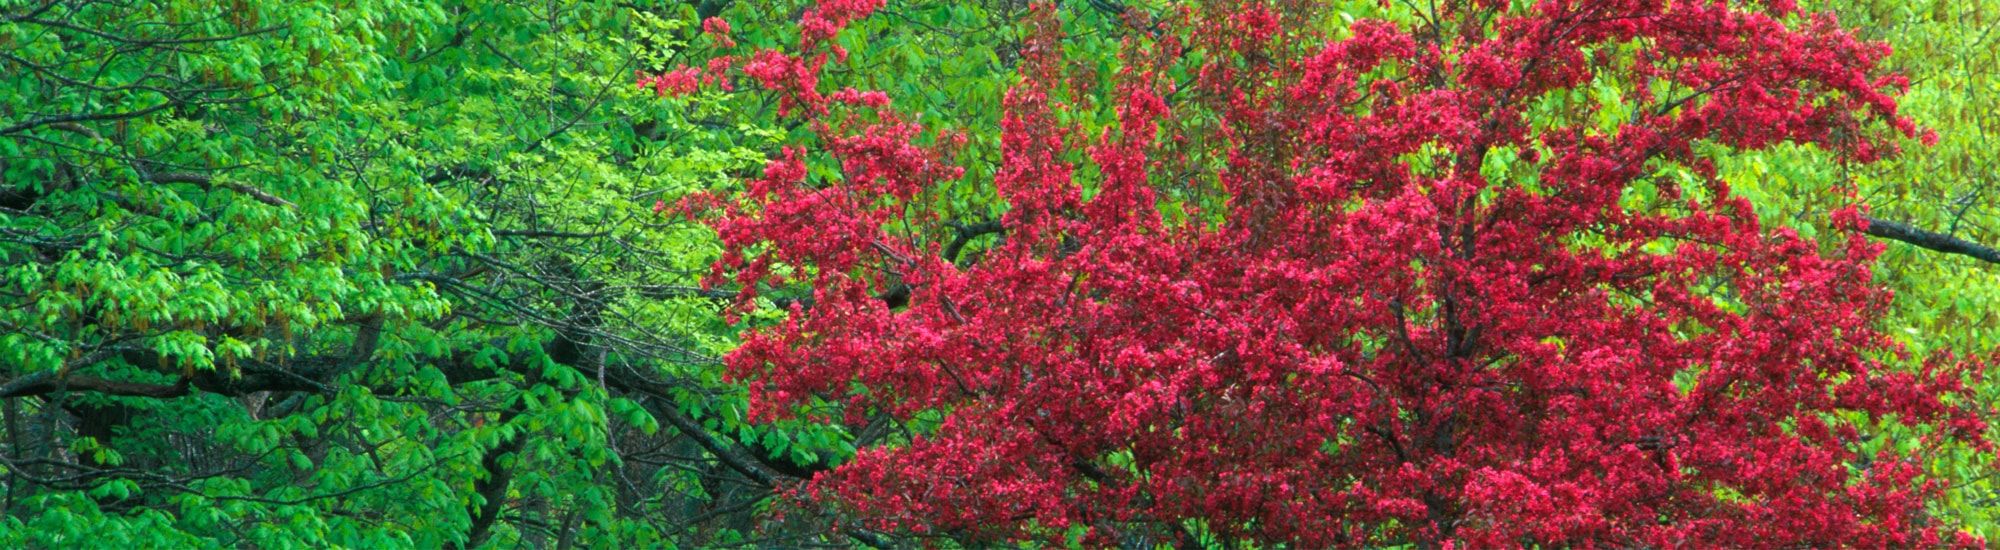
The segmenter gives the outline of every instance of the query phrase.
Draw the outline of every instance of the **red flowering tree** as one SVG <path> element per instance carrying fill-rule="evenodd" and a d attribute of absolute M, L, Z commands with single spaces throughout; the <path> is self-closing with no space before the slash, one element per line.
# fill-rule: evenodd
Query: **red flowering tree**
<path fill-rule="evenodd" d="M 782 323 L 753 331 L 729 360 L 763 414 L 910 422 L 910 436 L 812 478 L 802 495 L 839 505 L 865 528 L 972 540 L 1280 542 L 1306 547 L 1380 545 L 1699 547 L 1976 544 L 1925 514 L 1938 483 L 1922 475 L 1920 451 L 1857 451 L 1872 426 L 1894 421 L 1981 445 L 1985 428 L 1960 388 L 1977 370 L 1947 359 L 1911 363 L 1873 323 L 1891 297 L 1869 274 L 1878 247 L 1863 239 L 1858 206 L 1832 214 L 1851 234 L 1830 247 L 1762 224 L 1711 167 L 1716 156 L 1783 143 L 1815 144 L 1856 162 L 1880 157 L 1916 128 L 1895 111 L 1900 80 L 1876 70 L 1886 46 L 1858 41 L 1828 17 L 1799 13 L 1789 0 L 1451 0 L 1429 4 L 1207 1 L 1156 13 L 1124 12 L 1130 35 L 1109 89 L 1067 67 L 1057 9 L 1034 9 L 1019 49 L 1020 81 L 1006 96 L 993 192 L 1005 206 L 997 220 L 950 219 L 937 213 L 935 188 L 964 176 L 953 153 L 964 139 L 932 135 L 876 92 L 822 90 L 824 68 L 845 59 L 835 40 L 844 26 L 881 8 L 881 0 L 827 0 L 804 14 L 797 50 L 751 52 L 649 81 L 666 93 L 747 75 L 817 136 L 786 149 L 740 195 L 689 202 L 723 237 L 728 253 L 717 274 L 741 287 L 739 307 L 751 307 L 760 289 L 810 285 Z M 1086 125 L 1100 107 L 1116 114 L 1105 128 Z"/>

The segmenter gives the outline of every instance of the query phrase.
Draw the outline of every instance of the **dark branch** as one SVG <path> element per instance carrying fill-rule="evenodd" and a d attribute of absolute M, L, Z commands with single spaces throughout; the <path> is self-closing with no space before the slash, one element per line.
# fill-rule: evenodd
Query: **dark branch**
<path fill-rule="evenodd" d="M 1952 254 L 1958 254 L 1972 257 L 1986 262 L 2000 264 L 2000 250 L 1950 235 L 1921 229 L 1908 224 L 1871 217 L 1867 217 L 1866 233 L 1872 236 L 1906 243 L 1930 250 Z"/>
<path fill-rule="evenodd" d="M 610 235 L 609 231 L 585 233 L 538 230 L 495 230 L 491 233 L 497 237 L 547 238 L 588 239 L 602 237 Z"/>
<path fill-rule="evenodd" d="M 981 236 L 1004 232 L 1005 228 L 999 221 L 987 221 L 968 225 L 954 223 L 950 224 L 956 231 L 956 235 L 943 251 L 943 257 L 948 261 L 956 262 L 964 247 L 971 241 Z"/>
<path fill-rule="evenodd" d="M 196 185 L 205 189 L 220 187 L 236 191 L 268 205 L 291 209 L 295 204 L 250 185 L 236 182 L 224 182 L 218 183 L 209 175 L 187 172 L 164 172 L 151 175 L 151 182 L 165 184 L 179 183 Z"/>
<path fill-rule="evenodd" d="M 481 497 L 481 502 L 469 510 L 473 522 L 467 534 L 466 549 L 483 545 L 492 534 L 491 529 L 504 506 L 508 490 L 515 472 L 501 463 L 505 456 L 518 452 L 522 449 L 525 438 L 517 435 L 486 451 L 481 460 L 480 467 L 486 476 L 474 482 L 474 492 Z M 502 416 L 502 423 L 510 421 L 513 415 L 512 411 Z"/>
<path fill-rule="evenodd" d="M 135 111 L 110 113 L 64 115 L 39 118 L 22 122 L 0 129 L 0 135 L 8 135 L 43 126 L 66 123 L 98 121 L 123 120 L 141 117 L 173 107 L 177 103 L 170 102 Z"/>

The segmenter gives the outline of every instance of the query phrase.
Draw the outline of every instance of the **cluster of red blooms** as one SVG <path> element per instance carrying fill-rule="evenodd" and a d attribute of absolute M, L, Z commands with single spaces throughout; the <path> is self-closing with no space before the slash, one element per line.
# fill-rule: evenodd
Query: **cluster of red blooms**
<path fill-rule="evenodd" d="M 1134 24 L 1113 98 L 1119 123 L 1091 140 L 1059 114 L 1085 101 L 1064 82 L 1063 36 L 1052 9 L 1033 10 L 1016 86 L 1006 95 L 994 187 L 1008 209 L 976 260 L 961 257 L 963 227 L 910 208 L 924 189 L 961 177 L 945 138 L 932 145 L 877 92 L 818 92 L 832 37 L 881 1 L 828 0 L 805 16 L 798 52 L 761 51 L 740 67 L 818 131 L 817 143 L 788 148 L 738 197 L 701 199 L 728 252 L 717 275 L 733 275 L 746 308 L 759 287 L 809 282 L 814 300 L 778 325 L 752 331 L 728 361 L 766 417 L 824 399 L 848 418 L 942 412 L 942 424 L 904 444 L 870 449 L 808 485 L 804 494 L 839 504 L 866 527 L 983 540 L 1055 540 L 1080 527 L 1095 545 L 1135 536 L 1211 536 L 1323 547 L 1414 541 L 1430 546 L 1926 546 L 1979 544 L 1928 519 L 1924 503 L 1939 490 L 1912 455 L 1855 450 L 1872 422 L 1903 422 L 1985 446 L 1980 415 L 1959 405 L 1977 366 L 1948 360 L 1892 367 L 1900 346 L 1873 326 L 1891 297 L 1870 279 L 1877 248 L 1856 232 L 1829 247 L 1760 222 L 1714 173 L 1712 151 L 1809 142 L 1861 161 L 1892 152 L 1892 137 L 1916 132 L 1895 110 L 1899 79 L 1877 74 L 1886 47 L 1856 40 L 1828 17 L 1797 13 L 1789 1 L 1628 0 L 1446 1 L 1411 25 L 1365 19 L 1327 33 L 1326 9 L 1304 0 L 1202 2 Z M 1209 185 L 1228 198 L 1207 211 L 1161 198 L 1166 185 Z M 1207 180 L 1167 183 L 1160 173 L 1203 142 Z M 1591 86 L 1621 90 L 1621 100 L 1533 110 L 1546 99 Z M 807 160 L 822 153 L 839 164 L 839 181 L 808 181 Z M 1834 213 L 1837 226 L 1865 224 L 1853 208 Z M 879 296 L 907 288 L 907 304 L 893 309 Z M 1505 175 L 1485 170 L 1500 155 L 1517 160 Z M 1600 109 L 1632 109 L 1607 128 Z"/>
<path fill-rule="evenodd" d="M 733 67 L 733 58 L 726 56 L 717 56 L 708 61 L 705 68 L 684 66 L 658 75 L 647 75 L 642 71 L 636 74 L 639 88 L 655 90 L 659 96 L 681 96 L 695 93 L 702 86 L 714 86 L 724 91 L 734 90 L 728 73 Z M 702 22 L 703 33 L 711 39 L 717 47 L 734 48 L 736 44 L 731 33 L 731 27 L 724 19 L 710 17 Z"/>

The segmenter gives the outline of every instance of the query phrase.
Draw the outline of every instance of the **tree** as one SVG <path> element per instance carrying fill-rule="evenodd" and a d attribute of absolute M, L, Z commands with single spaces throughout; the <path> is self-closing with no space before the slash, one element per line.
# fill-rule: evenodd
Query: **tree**
<path fill-rule="evenodd" d="M 1905 81 L 1878 69 L 1887 47 L 1856 39 L 1829 17 L 1799 12 L 1791 2 L 1457 1 L 1424 6 L 1368 2 L 1203 2 L 1151 12 L 1099 2 L 1129 25 L 1114 77 L 1067 67 L 1059 11 L 1044 6 L 1028 17 L 1016 84 L 1006 95 L 991 188 L 1006 210 L 993 220 L 941 217 L 935 190 L 963 179 L 955 135 L 928 133 L 880 92 L 820 89 L 819 78 L 844 57 L 840 30 L 881 7 L 881 1 L 826 0 L 804 14 L 793 53 L 768 49 L 732 58 L 739 72 L 770 90 L 811 135 L 784 149 L 738 197 L 695 199 L 680 207 L 709 221 L 727 246 L 716 275 L 741 285 L 738 310 L 751 310 L 762 287 L 810 286 L 782 322 L 753 331 L 727 359 L 762 417 L 895 418 L 911 433 L 896 445 L 872 447 L 806 486 L 802 496 L 842 507 L 869 528 L 971 541 L 1289 543 L 1312 547 L 1373 545 L 1704 546 L 1977 544 L 1926 514 L 1942 485 L 1918 466 L 1930 444 L 1955 439 L 1986 449 L 1983 411 L 1965 399 L 1981 364 L 1944 355 L 1913 359 L 1875 325 L 1891 303 L 1869 270 L 1879 250 L 1850 188 L 1829 219 L 1843 234 L 1824 246 L 1787 228 L 1769 229 L 1716 171 L 1718 161 L 1787 143 L 1820 147 L 1854 163 L 1894 155 L 1897 136 L 1928 139 L 1895 105 Z M 1891 427 L 1915 432 L 1925 445 L 1860 453 L 1859 445 Z"/>
<path fill-rule="evenodd" d="M 630 85 L 630 73 L 683 51 L 696 7 L 678 2 L 569 1 L 489 2 L 426 1 L 284 2 L 0 0 L 0 285 L 0 499 L 0 546 L 270 547 L 687 546 L 842 538 L 797 520 L 797 529 L 762 528 L 774 467 L 794 471 L 844 451 L 826 426 L 746 426 L 741 388 L 721 383 L 716 355 L 734 345 L 731 331 L 713 315 L 719 300 L 690 290 L 716 253 L 705 229 L 653 219 L 650 197 L 674 197 L 762 161 L 750 148 L 780 131 L 706 101 L 662 101 Z"/>

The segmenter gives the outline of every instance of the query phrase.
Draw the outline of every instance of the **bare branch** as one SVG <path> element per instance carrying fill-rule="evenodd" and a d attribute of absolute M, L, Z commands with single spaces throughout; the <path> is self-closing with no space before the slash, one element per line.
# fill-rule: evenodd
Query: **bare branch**
<path fill-rule="evenodd" d="M 2000 264 L 2000 251 L 1988 246 L 1946 234 L 1921 229 L 1908 224 L 1871 217 L 1866 217 L 1868 224 L 1864 231 L 1869 235 L 1914 245 L 1925 249 L 1952 254 L 1964 255 L 1990 263 Z"/>

